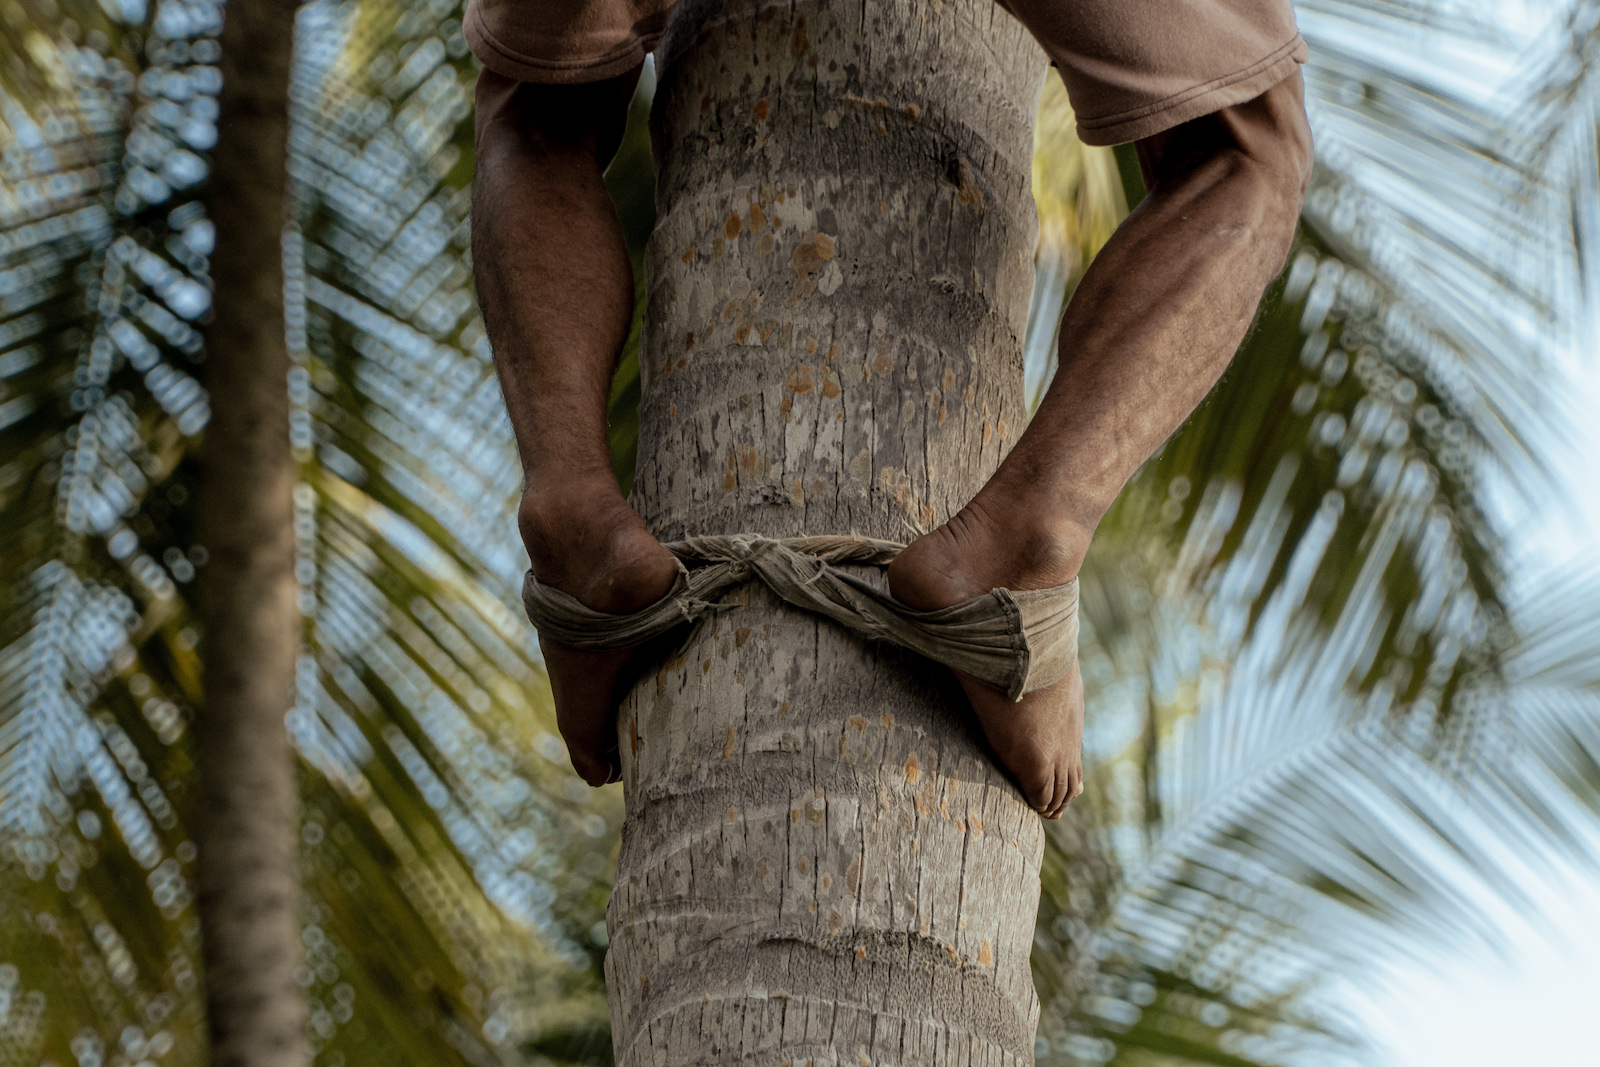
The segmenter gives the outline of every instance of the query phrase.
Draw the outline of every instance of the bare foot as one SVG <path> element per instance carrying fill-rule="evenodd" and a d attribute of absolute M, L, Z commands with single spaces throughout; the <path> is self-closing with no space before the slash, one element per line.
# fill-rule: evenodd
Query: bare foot
<path fill-rule="evenodd" d="M 614 482 L 588 487 L 567 487 L 559 492 L 525 493 L 519 515 L 519 526 L 529 552 L 533 571 L 541 583 L 563 591 L 593 610 L 623 614 L 647 607 L 670 591 L 678 573 L 677 559 L 650 534 L 643 521 L 619 496 Z M 616 727 L 617 679 L 633 651 L 588 652 L 539 637 L 552 688 L 560 732 L 567 745 L 574 770 L 593 787 L 621 779 Z"/>
<path fill-rule="evenodd" d="M 980 496 L 944 525 L 914 541 L 887 567 L 891 594 L 911 607 L 927 610 L 949 606 L 999 588 L 1019 590 L 1046 588 L 1066 583 L 1076 574 L 1088 544 L 1088 533 L 1072 522 L 1026 512 L 1023 501 L 999 513 Z M 1028 803 L 1047 818 L 1058 818 L 1068 802 L 1082 793 L 1083 692 L 1076 662 L 1068 676 L 1013 703 L 1003 692 L 960 672 L 955 672 L 1000 762 L 1016 782 Z"/>

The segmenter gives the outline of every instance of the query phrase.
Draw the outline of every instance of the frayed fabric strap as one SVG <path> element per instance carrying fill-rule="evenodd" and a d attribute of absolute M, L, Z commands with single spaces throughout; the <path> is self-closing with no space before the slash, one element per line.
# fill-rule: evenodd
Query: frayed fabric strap
<path fill-rule="evenodd" d="M 1061 680 L 1076 660 L 1078 632 L 1078 580 L 1049 589 L 1016 591 L 1000 589 L 946 608 L 922 611 L 907 607 L 841 565 L 887 565 L 904 545 L 847 535 L 776 539 L 750 534 L 693 537 L 665 544 L 679 558 L 679 574 L 670 592 L 641 611 L 618 615 L 592 610 L 569 595 L 539 583 L 530 570 L 525 579 L 523 597 L 528 617 L 543 636 L 572 648 L 593 651 L 614 651 L 632 647 L 709 614 L 738 606 L 717 600 L 723 592 L 752 579 L 759 579 L 790 605 L 828 618 L 867 639 L 892 642 L 990 684 L 1013 699 Z"/>

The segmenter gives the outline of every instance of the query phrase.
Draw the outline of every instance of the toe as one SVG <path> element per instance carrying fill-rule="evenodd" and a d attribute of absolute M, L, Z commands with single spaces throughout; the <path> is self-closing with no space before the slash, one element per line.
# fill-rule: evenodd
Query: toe
<path fill-rule="evenodd" d="M 1051 809 L 1053 799 L 1056 792 L 1056 779 L 1053 771 L 1047 771 L 1041 775 L 1033 779 L 1029 786 L 1025 788 L 1024 794 L 1030 805 L 1036 812 L 1045 813 Z"/>
<path fill-rule="evenodd" d="M 1063 770 L 1056 775 L 1056 785 L 1047 817 L 1053 819 L 1059 818 L 1070 798 L 1070 780 Z"/>
<path fill-rule="evenodd" d="M 612 780 L 612 765 L 604 759 L 598 760 L 569 748 L 569 754 L 574 771 L 589 785 L 595 787 L 603 786 Z"/>

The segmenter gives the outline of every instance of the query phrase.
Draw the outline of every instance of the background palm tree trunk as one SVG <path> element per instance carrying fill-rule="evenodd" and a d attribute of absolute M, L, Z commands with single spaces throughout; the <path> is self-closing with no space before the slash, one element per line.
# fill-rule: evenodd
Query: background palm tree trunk
<path fill-rule="evenodd" d="M 198 899 L 205 951 L 208 1015 L 215 1065 L 286 1067 L 306 1063 L 303 1002 L 292 972 L 298 959 L 297 782 L 284 717 L 292 702 L 299 627 L 295 596 L 292 488 L 297 474 L 290 446 L 281 243 L 285 214 L 289 74 L 295 7 L 293 0 L 229 0 L 222 38 L 223 87 L 209 207 L 218 235 L 211 271 L 218 297 L 207 337 L 206 379 L 213 413 L 204 444 L 199 507 L 201 538 L 209 553 L 201 594 L 204 630 L 205 709 L 197 721 L 201 786 Z"/>
<path fill-rule="evenodd" d="M 1023 427 L 1022 355 L 1037 225 L 1029 184 L 1033 121 L 1047 64 L 1028 33 L 990 1 L 766 4 L 683 0 L 665 44 L 653 122 L 659 161 L 659 220 L 649 251 L 637 504 L 658 536 L 746 531 L 777 535 L 853 532 L 903 540 L 943 522 L 976 491 Z M 1040 821 L 993 765 L 949 672 L 795 612 L 752 588 L 741 606 L 661 655 L 625 702 L 621 722 L 628 803 L 606 965 L 619 1063 L 1031 1063 L 1038 1007 L 1029 968 L 1043 839 Z"/>

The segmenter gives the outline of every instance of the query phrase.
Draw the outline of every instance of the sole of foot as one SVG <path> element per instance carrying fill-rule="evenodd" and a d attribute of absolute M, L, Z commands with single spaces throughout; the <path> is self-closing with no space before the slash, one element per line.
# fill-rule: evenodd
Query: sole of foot
<path fill-rule="evenodd" d="M 1000 521 L 970 505 L 944 525 L 911 543 L 887 568 L 891 594 L 911 607 L 927 610 L 953 605 L 998 588 L 1039 589 L 1063 584 L 1075 576 L 1087 540 L 1068 528 L 1026 533 L 1027 524 Z M 1082 792 L 1083 697 L 1081 676 L 1075 663 L 1068 675 L 1049 687 L 1027 694 L 1017 703 L 998 690 L 963 673 L 954 671 L 1000 764 L 1008 772 L 1029 805 L 1047 819 L 1059 818 L 1068 803 Z"/>
<path fill-rule="evenodd" d="M 594 500 L 606 501 L 605 488 L 569 494 L 570 507 L 546 498 L 534 500 L 525 497 L 519 523 L 538 581 L 567 593 L 594 610 L 622 614 L 640 610 L 667 594 L 677 577 L 678 560 L 651 535 L 640 517 L 618 496 L 613 482 L 608 495 L 617 498 L 597 507 Z M 540 641 L 556 707 L 558 726 L 577 775 L 594 787 L 621 780 L 616 721 L 617 683 L 634 650 L 595 652 L 576 649 L 541 637 Z"/>

